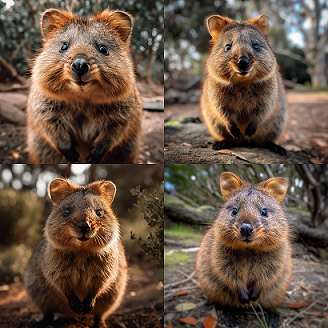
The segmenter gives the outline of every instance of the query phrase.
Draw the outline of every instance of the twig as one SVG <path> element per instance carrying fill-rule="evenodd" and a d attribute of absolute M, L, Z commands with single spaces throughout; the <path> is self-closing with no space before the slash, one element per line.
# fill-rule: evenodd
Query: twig
<path fill-rule="evenodd" d="M 171 250 L 166 254 L 167 256 L 173 253 L 178 252 L 187 252 L 185 253 L 193 252 L 197 252 L 199 249 L 199 247 L 191 247 L 193 248 L 179 249 L 175 249 Z"/>
<path fill-rule="evenodd" d="M 184 275 L 184 276 L 188 277 L 188 275 L 182 271 L 180 270 L 175 270 L 177 271 Z M 197 285 L 200 287 L 200 286 L 199 282 L 193 279 L 190 280 L 192 281 Z"/>
<path fill-rule="evenodd" d="M 189 287 L 186 287 L 173 289 L 171 293 L 164 296 L 164 300 L 165 300 L 171 297 L 176 293 L 179 291 L 184 290 L 199 289 L 199 287 L 197 286 L 193 286 Z"/>
<path fill-rule="evenodd" d="M 176 191 L 173 191 L 173 194 L 177 196 L 177 197 L 182 199 L 183 200 L 188 202 L 193 206 L 197 208 L 200 206 L 201 205 L 199 205 L 189 198 L 183 195 L 182 195 Z"/>
<path fill-rule="evenodd" d="M 189 277 L 180 281 L 175 282 L 168 284 L 167 283 L 164 287 L 164 290 L 169 288 L 172 287 L 179 285 L 188 281 L 191 280 L 191 279 L 194 275 L 196 272 L 196 271 L 193 272 L 188 276 Z"/>
<path fill-rule="evenodd" d="M 17 47 L 13 54 L 12 55 L 10 59 L 11 64 L 12 64 L 17 55 L 23 46 L 28 42 L 29 42 L 30 38 L 29 36 L 26 40 L 24 40 L 21 42 L 20 43 Z"/>
<path fill-rule="evenodd" d="M 287 327 L 298 317 L 309 310 L 311 308 L 317 303 L 326 297 L 325 295 L 324 297 L 322 297 L 313 302 L 312 304 L 305 309 L 298 313 L 288 322 L 287 321 L 286 327 Z"/>

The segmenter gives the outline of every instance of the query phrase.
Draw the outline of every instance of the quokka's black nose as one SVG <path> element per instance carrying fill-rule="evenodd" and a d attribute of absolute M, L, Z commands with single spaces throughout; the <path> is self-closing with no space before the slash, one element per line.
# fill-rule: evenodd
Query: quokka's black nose
<path fill-rule="evenodd" d="M 237 65 L 238 65 L 239 69 L 242 69 L 240 70 L 244 71 L 248 68 L 250 63 L 249 64 L 249 60 L 245 57 L 240 57 L 240 58 Z"/>
<path fill-rule="evenodd" d="M 87 222 L 80 222 L 77 226 L 77 228 L 80 232 L 85 233 L 89 231 L 90 229 L 89 223 Z"/>
<path fill-rule="evenodd" d="M 87 71 L 88 73 L 88 61 L 83 58 L 75 58 L 72 64 L 72 70 L 77 74 L 80 76 L 84 75 Z"/>
<path fill-rule="evenodd" d="M 249 237 L 253 235 L 254 231 L 254 229 L 251 224 L 245 224 L 245 223 L 241 225 L 240 232 L 243 237 Z"/>

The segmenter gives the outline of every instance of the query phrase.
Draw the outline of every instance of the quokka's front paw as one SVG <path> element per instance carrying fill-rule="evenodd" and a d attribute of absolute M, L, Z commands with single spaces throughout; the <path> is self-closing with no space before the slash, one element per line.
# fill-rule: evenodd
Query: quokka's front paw
<path fill-rule="evenodd" d="M 80 155 L 79 154 L 75 149 L 74 145 L 73 147 L 72 147 L 68 149 L 61 149 L 61 152 L 68 161 L 73 163 L 78 161 Z"/>
<path fill-rule="evenodd" d="M 246 129 L 245 134 L 246 135 L 250 137 L 251 135 L 252 137 L 253 133 L 254 135 L 257 129 L 257 124 L 254 122 L 250 122 Z"/>
<path fill-rule="evenodd" d="M 241 304 L 249 304 L 249 297 L 248 292 L 246 288 L 240 288 L 238 292 L 238 299 Z"/>
<path fill-rule="evenodd" d="M 96 144 L 93 144 L 91 147 L 91 152 L 87 158 L 86 157 L 86 162 L 92 164 L 98 164 L 101 160 L 105 153 L 107 149 Z"/>
<path fill-rule="evenodd" d="M 230 125 L 230 133 L 231 133 L 233 137 L 238 138 L 242 135 L 241 134 L 240 130 L 236 124 L 237 123 L 232 122 Z"/>
<path fill-rule="evenodd" d="M 96 301 L 94 298 L 90 297 L 86 296 L 82 303 L 83 311 L 83 315 L 90 313 L 93 309 L 95 305 L 95 301 Z"/>
<path fill-rule="evenodd" d="M 255 301 L 259 298 L 261 290 L 259 286 L 255 286 L 249 293 L 249 297 L 250 301 Z"/>
<path fill-rule="evenodd" d="M 68 298 L 69 305 L 72 311 L 78 314 L 82 314 L 83 307 L 82 304 L 78 298 L 75 294 L 70 294 Z"/>

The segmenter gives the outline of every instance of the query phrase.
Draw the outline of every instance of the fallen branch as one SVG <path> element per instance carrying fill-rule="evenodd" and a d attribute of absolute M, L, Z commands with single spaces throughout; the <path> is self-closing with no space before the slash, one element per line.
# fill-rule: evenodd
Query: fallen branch
<path fill-rule="evenodd" d="M 180 281 L 175 282 L 168 284 L 164 285 L 164 290 L 169 288 L 172 287 L 177 286 L 191 280 L 194 275 L 197 272 L 195 271 L 191 273 L 187 278 Z"/>
<path fill-rule="evenodd" d="M 0 117 L 4 119 L 5 121 L 18 124 L 21 125 L 25 125 L 26 119 L 25 113 L 22 111 L 17 107 L 10 103 L 3 100 L 0 103 Z"/>
<path fill-rule="evenodd" d="M 179 249 L 175 249 L 171 250 L 166 254 L 167 256 L 173 253 L 178 252 L 183 252 L 187 253 L 196 252 L 199 250 L 199 247 L 193 247 L 191 248 Z"/>
<path fill-rule="evenodd" d="M 284 55 L 290 57 L 299 61 L 303 63 L 307 66 L 308 66 L 308 61 L 303 57 L 297 54 L 285 49 L 273 49 L 273 51 L 274 53 Z"/>
<path fill-rule="evenodd" d="M 192 286 L 188 287 L 178 288 L 171 290 L 171 293 L 164 296 L 164 300 L 169 298 L 173 296 L 173 295 L 179 291 L 184 290 L 199 289 L 199 286 Z"/>
<path fill-rule="evenodd" d="M 288 327 L 295 319 L 306 312 L 311 308 L 317 303 L 327 297 L 326 296 L 326 295 L 322 297 L 313 302 L 312 304 L 305 309 L 298 313 L 288 322 L 287 322 L 286 326 Z"/>

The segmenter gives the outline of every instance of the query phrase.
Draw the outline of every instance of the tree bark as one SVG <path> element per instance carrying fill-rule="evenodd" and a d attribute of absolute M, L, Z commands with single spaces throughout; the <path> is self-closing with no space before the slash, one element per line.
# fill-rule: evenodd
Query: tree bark
<path fill-rule="evenodd" d="M 213 222 L 217 215 L 217 211 L 214 207 L 210 206 L 206 206 L 194 207 L 189 205 L 182 200 L 174 196 L 165 193 L 165 201 L 164 212 L 171 220 L 183 222 L 189 224 L 196 225 L 209 224 Z"/>

